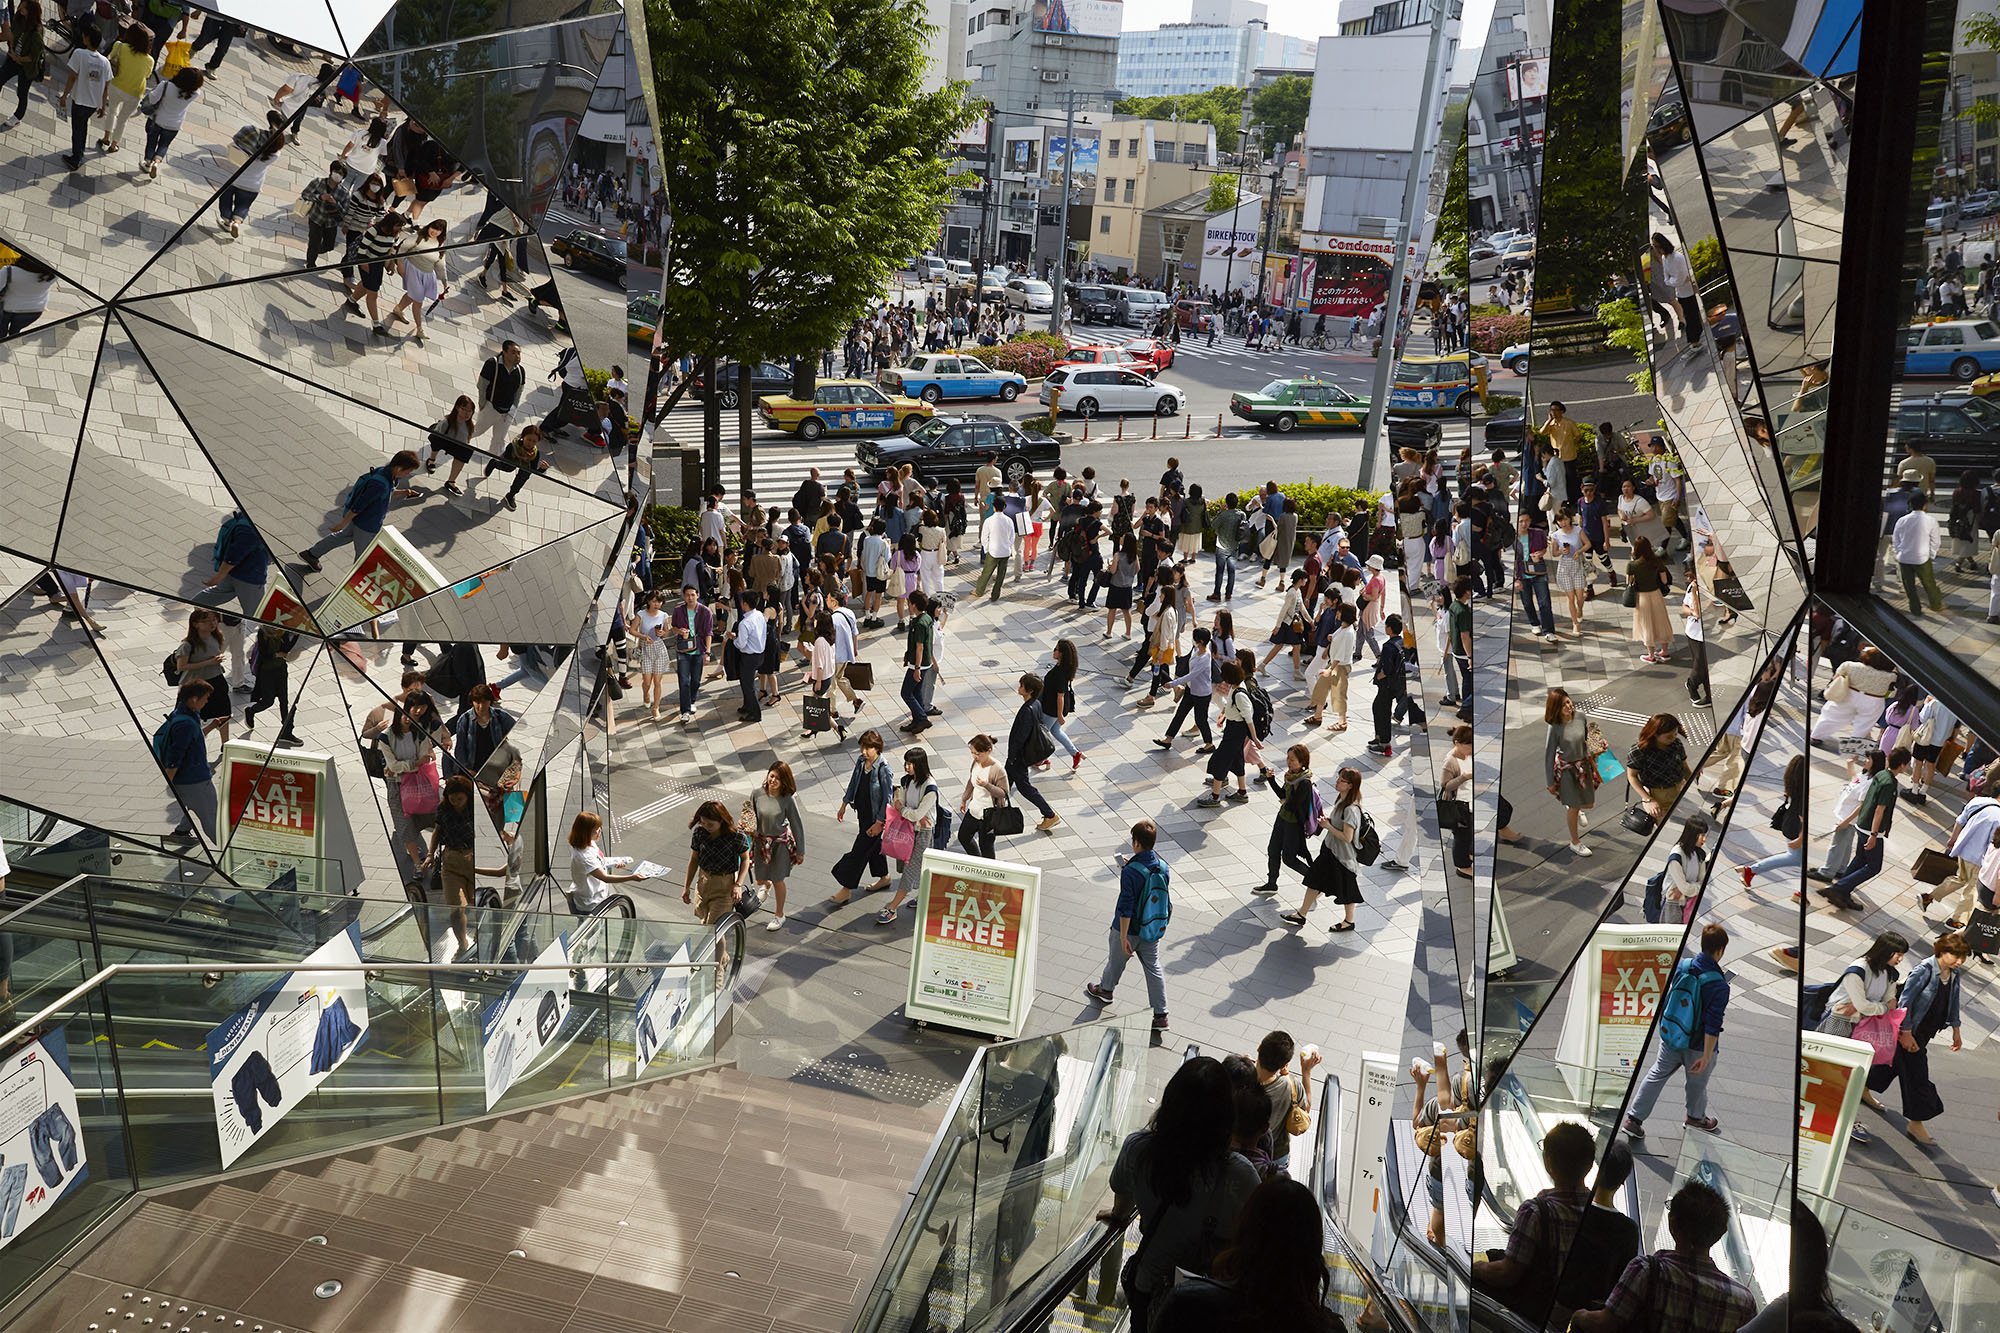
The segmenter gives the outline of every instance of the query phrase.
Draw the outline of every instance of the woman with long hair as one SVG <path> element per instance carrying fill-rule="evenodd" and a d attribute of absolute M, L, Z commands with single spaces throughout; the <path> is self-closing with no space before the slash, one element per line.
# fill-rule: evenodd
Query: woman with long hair
<path fill-rule="evenodd" d="M 939 810 L 939 792 L 932 778 L 928 754 L 921 748 L 913 748 L 905 753 L 902 777 L 894 789 L 893 804 L 900 816 L 916 828 L 911 857 L 897 862 L 899 873 L 891 900 L 877 915 L 876 924 L 885 926 L 894 924 L 897 913 L 916 889 L 925 849 L 930 845 Z"/>
<path fill-rule="evenodd" d="M 1603 780 L 1597 764 L 1601 746 L 1570 694 L 1560 686 L 1550 689 L 1545 700 L 1545 779 L 1548 791 L 1565 809 L 1570 853 L 1583 858 L 1594 854 L 1583 842 L 1583 833 L 1588 827 L 1587 811 L 1594 807 L 1596 790 Z"/>
<path fill-rule="evenodd" d="M 233 707 L 225 667 L 226 644 L 220 612 L 204 608 L 191 611 L 183 638 L 175 647 L 174 658 L 182 683 L 192 680 L 206 680 L 213 688 L 200 713 L 206 731 L 216 731 L 225 744 L 228 740 Z"/>
<path fill-rule="evenodd" d="M 1110 1176 L 1114 1202 L 1099 1218 L 1121 1229 L 1137 1211 L 1143 1250 L 1125 1269 L 1123 1283 L 1135 1330 L 1151 1329 L 1151 1308 L 1175 1283 L 1175 1269 L 1204 1273 L 1210 1260 L 1204 1242 L 1231 1242 L 1243 1204 L 1259 1184 L 1255 1167 L 1229 1147 L 1234 1123 L 1232 1086 L 1220 1060 L 1198 1055 L 1183 1062 L 1169 1080 L 1150 1124 L 1126 1137 Z"/>
<path fill-rule="evenodd" d="M 1333 1333 L 1343 1325 L 1325 1306 L 1329 1277 L 1325 1259 L 1322 1211 L 1309 1188 L 1295 1179 L 1279 1175 L 1260 1184 L 1248 1197 L 1236 1222 L 1235 1240 L 1215 1257 L 1209 1277 L 1196 1277 L 1177 1283 L 1157 1307 L 1150 1333 L 1259 1333 L 1282 1330 L 1286 1333 Z"/>
<path fill-rule="evenodd" d="M 741 826 L 752 837 L 750 876 L 755 882 L 769 886 L 771 894 L 771 916 L 764 926 L 768 932 L 784 927 L 787 883 L 790 874 L 804 863 L 804 825 L 795 799 L 797 782 L 789 765 L 781 761 L 771 763 L 757 792 L 745 804 Z"/>
<path fill-rule="evenodd" d="M 1662 875 L 1663 909 L 1672 909 L 1667 919 L 1686 919 L 1692 912 L 1691 904 L 1701 894 L 1708 858 L 1707 839 L 1713 825 L 1707 813 L 1697 812 L 1685 819 L 1675 844 L 1669 853 Z"/>
<path fill-rule="evenodd" d="M 1584 539 L 1574 508 L 1565 504 L 1556 514 L 1549 535 L 1549 547 L 1556 560 L 1551 587 L 1564 596 L 1573 634 L 1582 634 L 1586 599 L 1591 580 L 1584 564 Z"/>
<path fill-rule="evenodd" d="M 1112 638 L 1114 621 L 1122 614 L 1124 618 L 1124 637 L 1131 638 L 1131 609 L 1138 580 L 1139 560 L 1139 541 L 1135 534 L 1127 533 L 1116 545 L 1116 550 L 1106 581 L 1106 625 L 1103 638 Z"/>
<path fill-rule="evenodd" d="M 1745 888 L 1750 888 L 1757 874 L 1802 867 L 1804 854 L 1807 758 L 1801 754 L 1793 756 L 1786 766 L 1783 779 L 1783 795 L 1780 807 L 1772 817 L 1771 826 L 1785 838 L 1787 849 L 1737 867 Z"/>
<path fill-rule="evenodd" d="M 1651 716 L 1643 726 L 1637 740 L 1625 758 L 1627 781 L 1633 793 L 1655 821 L 1664 820 L 1691 776 L 1681 725 L 1674 715 L 1661 713 Z"/>
<path fill-rule="evenodd" d="M 639 643 L 642 707 L 647 709 L 650 720 L 660 721 L 660 709 L 664 699 L 664 683 L 667 675 L 674 672 L 674 649 L 670 639 L 669 614 L 666 610 L 664 593 L 656 588 L 647 593 L 642 608 L 634 619 L 633 632 Z"/>
<path fill-rule="evenodd" d="M 1066 733 L 1065 724 L 1075 708 L 1074 685 L 1079 668 L 1079 653 L 1072 640 L 1063 638 L 1058 640 L 1052 651 L 1052 665 L 1042 674 L 1042 689 L 1039 700 L 1044 720 L 1044 728 L 1055 743 L 1072 757 L 1072 772 L 1082 764 L 1085 754 Z"/>
<path fill-rule="evenodd" d="M 695 916 L 702 925 L 716 925 L 740 898 L 749 860 L 744 836 L 736 828 L 726 807 L 718 800 L 704 801 L 690 820 L 690 853 L 684 878 L 683 903 L 695 902 L 695 889 L 699 875 L 699 898 Z"/>
<path fill-rule="evenodd" d="M 1355 930 L 1354 907 L 1362 900 L 1356 870 L 1356 844 L 1361 828 L 1361 772 L 1353 767 L 1341 767 L 1335 781 L 1334 800 L 1326 812 L 1321 846 L 1305 876 L 1306 890 L 1298 910 L 1279 913 L 1280 920 L 1303 927 L 1314 904 L 1324 894 L 1344 908 L 1343 919 L 1330 927 L 1330 934 Z"/>
<path fill-rule="evenodd" d="M 1641 664 L 1654 664 L 1668 660 L 1671 655 L 1673 632 L 1665 606 L 1664 593 L 1671 583 L 1670 570 L 1658 555 L 1649 537 L 1640 536 L 1634 539 L 1627 574 L 1633 596 L 1631 630 L 1632 640 L 1643 647 Z"/>

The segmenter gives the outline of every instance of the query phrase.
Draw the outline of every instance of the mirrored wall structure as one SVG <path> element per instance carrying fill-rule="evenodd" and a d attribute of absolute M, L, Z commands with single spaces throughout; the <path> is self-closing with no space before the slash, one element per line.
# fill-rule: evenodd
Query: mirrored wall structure
<path fill-rule="evenodd" d="M 479 863 L 511 897 L 547 871 L 547 768 L 566 802 L 586 767 L 583 709 L 602 702 L 598 654 L 631 550 L 650 467 L 606 450 L 565 303 L 589 299 L 615 336 L 625 299 L 622 246 L 603 291 L 552 281 L 551 243 L 579 227 L 609 240 L 644 221 L 621 202 L 561 229 L 547 211 L 571 173 L 658 181 L 621 7 L 412 15 L 376 0 L 321 5 L 228 0 L 113 33 L 143 57 L 188 42 L 194 64 L 159 81 L 162 111 L 92 124 L 78 160 L 51 83 L 29 84 L 26 112 L 0 145 L 0 280 L 8 297 L 0 347 L 0 405 L 16 455 L 0 528 L 9 708 L 0 796 L 58 838 L 30 837 L 45 864 L 261 889 L 287 867 L 306 890 L 402 901 L 422 853 L 397 782 L 378 765 L 420 714 L 447 770 L 476 685 L 495 689 L 505 737 L 463 769 L 480 781 Z M 252 826 L 307 789 L 316 846 L 277 857 Z M 182 682 L 213 681 L 209 705 L 172 722 Z M 623 347 L 604 337 L 587 364 L 608 373 Z M 409 672 L 427 673 L 428 712 L 410 700 Z M 471 79 L 412 77 L 419 63 Z"/>

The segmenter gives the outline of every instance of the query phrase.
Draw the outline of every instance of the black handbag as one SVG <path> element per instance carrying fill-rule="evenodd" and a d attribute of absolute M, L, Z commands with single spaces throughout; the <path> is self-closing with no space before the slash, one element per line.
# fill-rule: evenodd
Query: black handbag
<path fill-rule="evenodd" d="M 1713 587 L 1713 595 L 1716 600 L 1735 611 L 1746 612 L 1753 610 L 1754 604 L 1744 589 L 1740 579 L 1732 574 L 1722 574 L 1715 579 Z"/>
<path fill-rule="evenodd" d="M 754 882 L 746 882 L 732 905 L 732 909 L 740 918 L 747 919 L 763 906 L 761 887 Z"/>
<path fill-rule="evenodd" d="M 1472 810 L 1469 802 L 1459 798 L 1441 797 L 1437 800 L 1437 812 L 1440 827 L 1445 830 L 1451 830 L 1471 825 L 1472 817 Z"/>
<path fill-rule="evenodd" d="M 984 818 L 984 823 L 988 831 L 995 835 L 1008 836 L 1022 834 L 1025 829 L 1025 819 L 1022 811 L 1017 807 L 1010 805 L 999 805 L 990 809 Z"/>
<path fill-rule="evenodd" d="M 1642 804 L 1634 804 L 1626 808 L 1619 821 L 1627 829 L 1643 837 L 1652 835 L 1658 823 Z"/>
<path fill-rule="evenodd" d="M 1624 587 L 1621 600 L 1623 607 L 1632 608 L 1637 607 L 1639 592 L 1635 585 L 1628 580 Z"/>
<path fill-rule="evenodd" d="M 386 779 L 386 759 L 378 742 L 372 742 L 361 747 L 361 752 L 364 769 L 367 776 L 374 779 Z"/>

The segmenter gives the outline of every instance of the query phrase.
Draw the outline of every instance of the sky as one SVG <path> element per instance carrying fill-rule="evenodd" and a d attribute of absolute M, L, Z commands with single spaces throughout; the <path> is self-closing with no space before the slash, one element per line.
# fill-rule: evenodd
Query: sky
<path fill-rule="evenodd" d="M 1325 36 L 1335 10 L 1334 0 L 1266 0 L 1273 32 L 1311 38 Z M 1153 29 L 1167 23 L 1186 22 L 1189 16 L 1192 0 L 1124 0 L 1124 29 L 1130 31 Z M 1469 78 L 1476 68 L 1478 49 L 1490 19 L 1494 0 L 1464 0 L 1460 58 L 1454 82 Z"/>

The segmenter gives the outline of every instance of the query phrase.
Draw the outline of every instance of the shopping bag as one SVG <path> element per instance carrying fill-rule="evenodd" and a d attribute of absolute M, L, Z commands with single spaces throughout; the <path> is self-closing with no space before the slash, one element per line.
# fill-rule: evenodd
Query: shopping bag
<path fill-rule="evenodd" d="M 1598 754 L 1595 761 L 1601 783 L 1614 783 L 1626 773 L 1625 767 L 1616 755 L 1607 750 Z"/>
<path fill-rule="evenodd" d="M 1984 906 L 1975 908 L 1968 919 L 1964 933 L 1973 952 L 1978 955 L 1989 956 L 2000 950 L 2000 912 Z"/>
<path fill-rule="evenodd" d="M 1893 1060 L 1899 1032 L 1906 1013 L 1905 1009 L 1895 1008 L 1882 1014 L 1863 1017 L 1856 1022 L 1851 1034 L 1854 1039 L 1869 1043 L 1875 1050 L 1873 1063 L 1877 1065 L 1888 1064 Z"/>
<path fill-rule="evenodd" d="M 169 81 L 179 72 L 190 64 L 192 59 L 192 42 L 185 40 L 170 40 L 165 45 L 160 67 L 160 79 Z"/>
<path fill-rule="evenodd" d="M 847 683 L 857 692 L 865 692 L 873 689 L 874 683 L 872 663 L 856 660 L 848 664 L 844 676 Z"/>
<path fill-rule="evenodd" d="M 1754 609 L 1754 604 L 1743 587 L 1741 580 L 1733 574 L 1719 575 L 1713 582 L 1713 595 L 1715 599 L 1733 610 L 1740 612 L 1748 612 Z"/>
<path fill-rule="evenodd" d="M 803 705 L 804 727 L 807 732 L 824 732 L 832 728 L 830 698 L 826 695 L 810 694 L 805 697 Z"/>
<path fill-rule="evenodd" d="M 891 807 L 886 814 L 881 843 L 883 855 L 905 863 L 914 858 L 915 850 L 915 826 L 895 808 Z"/>
<path fill-rule="evenodd" d="M 1926 847 L 1919 852 L 1912 867 L 1912 877 L 1919 882 L 1930 885 L 1938 885 L 1955 875 L 1958 861 L 1947 853 L 1936 848 Z"/>
<path fill-rule="evenodd" d="M 439 771 L 435 760 L 429 760 L 418 769 L 401 775 L 399 789 L 401 808 L 406 816 L 428 815 L 436 812 L 440 804 Z"/>

